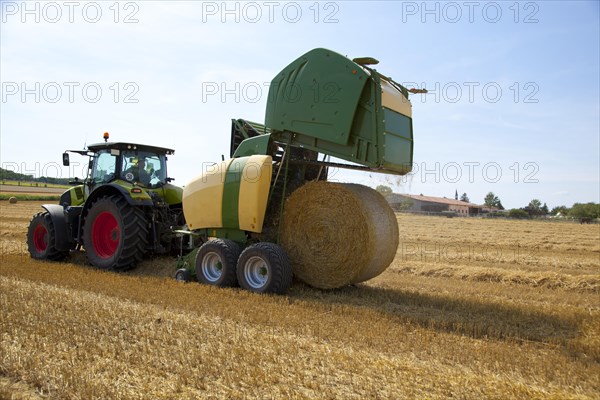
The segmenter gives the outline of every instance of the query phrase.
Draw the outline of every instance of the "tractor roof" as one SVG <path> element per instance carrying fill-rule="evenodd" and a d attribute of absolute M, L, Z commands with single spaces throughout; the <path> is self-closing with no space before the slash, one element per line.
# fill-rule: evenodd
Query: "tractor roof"
<path fill-rule="evenodd" d="M 138 150 L 158 153 L 159 154 L 165 154 L 169 155 L 174 154 L 175 150 L 161 147 L 133 143 L 115 142 L 107 142 L 103 143 L 99 143 L 93 144 L 87 146 L 89 151 L 96 152 L 105 149 L 131 150 Z"/>

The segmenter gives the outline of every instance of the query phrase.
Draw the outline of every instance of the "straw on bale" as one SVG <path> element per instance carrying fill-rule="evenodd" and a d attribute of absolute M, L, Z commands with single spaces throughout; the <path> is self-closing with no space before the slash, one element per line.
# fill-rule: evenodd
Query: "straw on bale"
<path fill-rule="evenodd" d="M 295 276 L 311 286 L 324 289 L 341 287 L 346 285 L 365 281 L 382 273 L 392 263 L 397 250 L 399 239 L 398 225 L 395 214 L 381 194 L 367 186 L 319 181 L 308 183 L 295 191 L 287 200 L 282 224 L 281 238 L 282 244 L 288 253 L 293 266 Z"/>
<path fill-rule="evenodd" d="M 10 197 L 9 199 L 9 203 L 12 204 L 16 204 L 17 202 L 17 198 L 13 196 L 14 197 Z"/>

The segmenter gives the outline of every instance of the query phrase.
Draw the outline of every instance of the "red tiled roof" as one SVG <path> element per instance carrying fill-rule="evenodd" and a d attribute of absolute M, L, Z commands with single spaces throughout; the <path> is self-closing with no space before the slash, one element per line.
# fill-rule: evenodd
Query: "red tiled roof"
<path fill-rule="evenodd" d="M 399 194 L 402 196 L 413 199 L 428 202 L 445 204 L 452 205 L 462 206 L 475 207 L 482 207 L 476 204 L 464 202 L 459 200 L 443 198 L 436 197 L 430 196 L 417 195 L 405 194 Z"/>

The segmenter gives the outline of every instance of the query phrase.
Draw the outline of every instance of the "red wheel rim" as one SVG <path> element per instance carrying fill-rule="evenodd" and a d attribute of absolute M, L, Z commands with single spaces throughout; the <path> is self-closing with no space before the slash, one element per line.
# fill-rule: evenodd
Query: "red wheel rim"
<path fill-rule="evenodd" d="M 45 252 L 48 246 L 48 233 L 46 227 L 42 224 L 38 224 L 34 230 L 33 235 L 33 240 L 34 246 L 37 252 L 41 253 Z"/>
<path fill-rule="evenodd" d="M 92 243 L 98 256 L 105 259 L 112 257 L 115 253 L 118 247 L 120 236 L 120 232 L 117 220 L 111 212 L 102 212 L 95 219 L 92 226 Z"/>

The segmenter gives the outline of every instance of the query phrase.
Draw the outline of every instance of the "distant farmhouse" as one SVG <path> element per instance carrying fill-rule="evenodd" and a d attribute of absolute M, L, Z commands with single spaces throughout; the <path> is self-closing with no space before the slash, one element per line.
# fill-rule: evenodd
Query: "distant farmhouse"
<path fill-rule="evenodd" d="M 391 193 L 385 198 L 394 210 L 401 210 L 419 212 L 430 212 L 434 213 L 453 212 L 461 216 L 471 216 L 481 214 L 483 206 L 472 203 L 464 202 L 459 200 L 429 196 Z"/>

